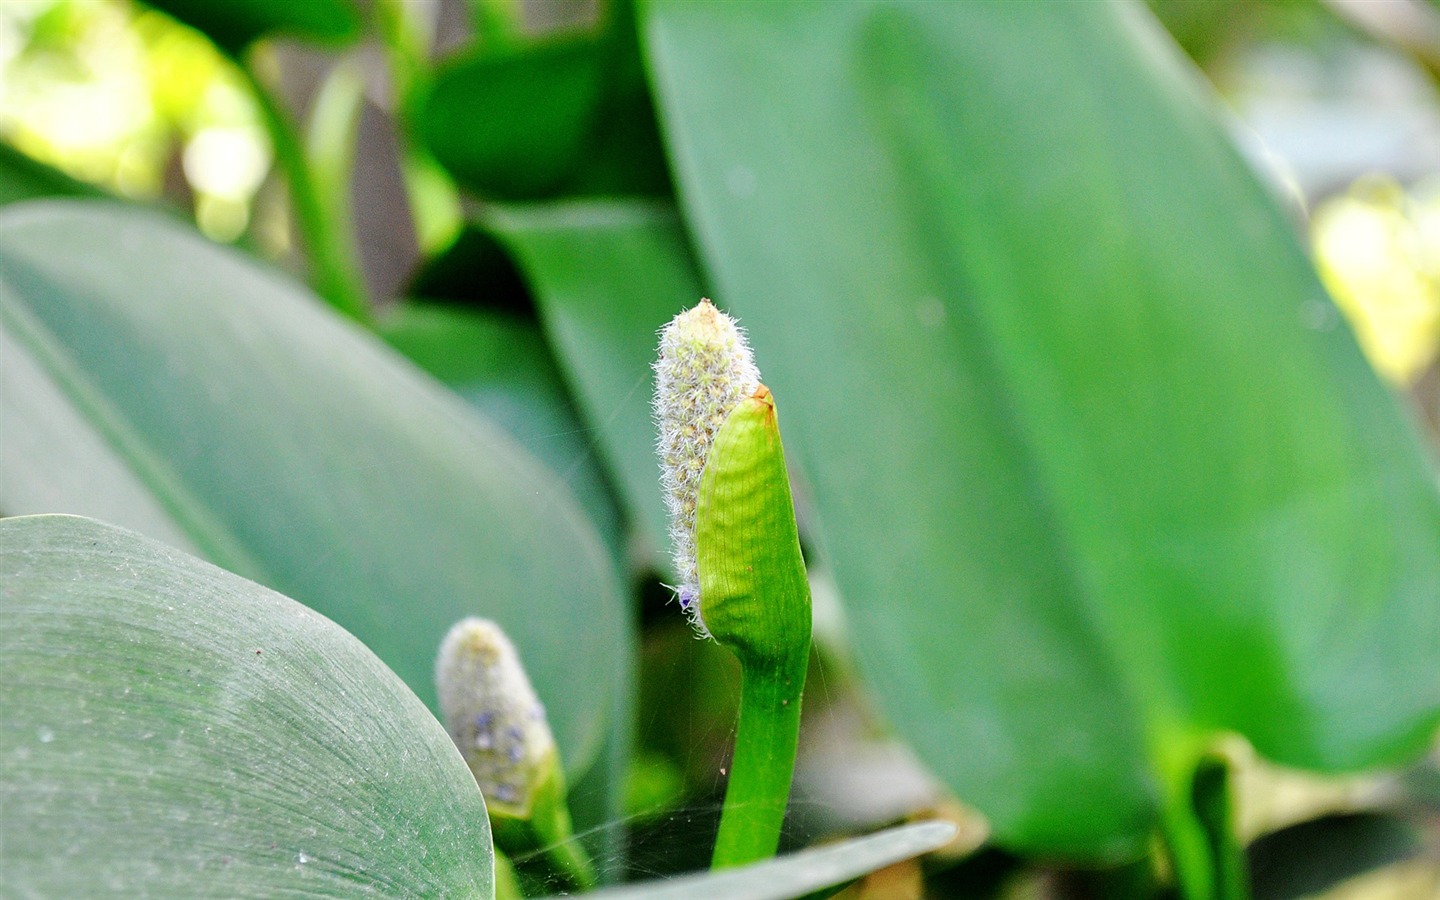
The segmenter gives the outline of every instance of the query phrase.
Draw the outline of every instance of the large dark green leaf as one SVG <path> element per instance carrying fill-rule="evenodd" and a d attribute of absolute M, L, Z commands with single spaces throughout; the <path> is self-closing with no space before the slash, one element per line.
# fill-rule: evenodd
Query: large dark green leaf
<path fill-rule="evenodd" d="M 678 312 L 697 303 L 703 292 L 687 240 L 672 206 L 656 202 L 613 201 L 492 209 L 486 221 L 512 249 L 530 283 L 547 332 L 583 407 L 605 450 L 619 486 L 651 549 L 667 550 L 667 516 L 659 484 L 650 406 L 654 388 L 652 373 L 658 330 Z"/>
<path fill-rule="evenodd" d="M 53 202 L 12 206 L 0 214 L 0 333 L 6 377 L 0 383 L 0 415 L 5 423 L 0 508 L 9 513 L 60 511 L 106 515 L 167 540 L 177 537 L 215 562 L 284 592 L 331 617 L 363 640 L 424 699 L 433 699 L 433 657 L 446 628 L 467 614 L 497 618 L 515 639 L 549 712 L 568 766 L 585 769 L 600 744 L 613 687 L 612 668 L 629 658 L 629 634 L 617 576 L 599 537 L 563 483 L 502 431 L 373 338 L 342 321 L 299 287 L 157 216 L 103 204 Z"/>
<path fill-rule="evenodd" d="M 18 896 L 350 896 L 369 890 L 392 896 L 491 897 L 492 855 L 486 811 L 473 779 L 444 730 L 425 707 L 377 657 L 331 621 L 280 595 L 137 534 L 86 519 L 41 515 L 0 521 L 0 790 L 0 864 L 7 894 Z"/>
<path fill-rule="evenodd" d="M 352 40 L 359 32 L 360 20 L 352 0 L 144 0 L 149 4 L 204 33 L 223 49 L 236 55 L 258 38 L 273 34 L 332 43 Z"/>
<path fill-rule="evenodd" d="M 990 816 L 1000 840 L 1013 846 L 1090 855 L 1139 845 L 1161 796 L 1188 799 L 1187 770 L 1216 731 L 1241 731 L 1268 757 L 1301 767 L 1346 768 L 1397 760 L 1422 748 L 1440 719 L 1440 508 L 1414 434 L 1343 328 L 1283 217 L 1229 144 L 1198 81 L 1141 6 L 1112 3 L 921 3 L 693 4 L 658 1 L 646 7 L 645 34 L 687 211 L 720 296 L 747 326 L 813 497 L 819 533 L 851 612 L 858 655 L 889 715 L 946 782 Z"/>
<path fill-rule="evenodd" d="M 542 195 L 552 191 L 577 166 L 598 110 L 602 89 L 603 59 L 595 41 L 586 39 L 563 39 L 533 47 L 481 52 L 450 63 L 438 74 L 419 116 L 421 131 L 435 157 L 462 181 L 481 193 L 502 198 Z"/>

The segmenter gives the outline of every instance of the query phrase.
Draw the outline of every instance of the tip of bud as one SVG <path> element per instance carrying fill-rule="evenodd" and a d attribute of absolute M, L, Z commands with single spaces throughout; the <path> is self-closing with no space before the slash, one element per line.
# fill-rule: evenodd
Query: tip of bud
<path fill-rule="evenodd" d="M 709 300 L 703 298 L 699 304 L 677 315 L 664 330 L 665 334 L 676 340 L 710 341 L 727 339 L 727 333 L 736 332 L 734 321 L 716 308 Z"/>
<path fill-rule="evenodd" d="M 449 732 L 476 779 L 490 809 L 519 818 L 529 817 L 537 788 L 556 765 L 556 748 L 545 712 L 521 664 L 515 647 L 496 622 L 470 617 L 454 625 L 442 642 L 436 665 L 436 680 L 442 716 Z"/>

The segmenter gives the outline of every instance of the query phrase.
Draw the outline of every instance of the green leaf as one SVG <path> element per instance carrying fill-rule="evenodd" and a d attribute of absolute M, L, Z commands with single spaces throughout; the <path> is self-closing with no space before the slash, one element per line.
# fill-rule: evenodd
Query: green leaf
<path fill-rule="evenodd" d="M 560 182 L 578 165 L 600 101 L 602 60 L 595 42 L 582 39 L 568 39 L 498 54 L 491 51 L 453 62 L 439 72 L 420 114 L 421 131 L 435 157 L 462 182 L 479 193 L 503 199 L 543 195 L 558 190 Z"/>
<path fill-rule="evenodd" d="M 389 344 L 470 403 L 562 479 L 583 506 L 618 562 L 624 562 L 620 516 L 588 432 L 581 422 L 542 334 L 533 321 L 499 312 L 407 302 L 378 324 L 379 333 Z"/>
<path fill-rule="evenodd" d="M 0 338 L 4 343 L 0 406 L 7 436 L 0 444 L 0 508 L 9 514 L 58 511 L 105 515 L 166 540 L 179 537 L 214 562 L 282 591 L 340 623 L 371 647 L 420 697 L 433 704 L 433 661 L 443 634 L 459 618 L 480 614 L 497 620 L 514 639 L 542 697 L 572 778 L 589 766 L 600 746 L 615 685 L 613 669 L 630 659 L 630 638 L 620 584 L 601 540 L 565 486 L 498 427 L 292 283 L 155 215 L 103 204 L 53 202 L 12 206 L 0 213 Z"/>
<path fill-rule="evenodd" d="M 931 821 L 901 826 L 878 833 L 796 853 L 742 868 L 669 879 L 662 882 L 604 890 L 591 894 L 598 900 L 687 900 L 698 896 L 718 900 L 788 900 L 839 886 L 885 867 L 937 849 L 953 839 L 956 827 L 946 822 Z"/>
<path fill-rule="evenodd" d="M 668 194 L 670 183 L 654 113 L 641 65 L 628 3 L 613 3 L 614 20 L 598 34 L 580 34 L 498 49 L 481 46 L 443 65 L 419 107 L 419 131 L 432 153 L 463 185 L 485 197 L 501 200 L 526 200 L 566 194 Z"/>
<path fill-rule="evenodd" d="M 1208 98 L 1142 7 L 1121 4 L 923 3 L 690 4 L 658 1 L 645 7 L 644 32 L 686 208 L 719 296 L 750 331 L 761 371 L 786 415 L 786 443 L 808 484 L 818 536 L 849 608 L 859 658 L 884 709 L 937 774 L 990 818 L 1000 842 L 1016 848 L 1092 856 L 1138 850 L 1163 803 L 1188 803 L 1189 770 L 1217 732 L 1236 730 L 1280 763 L 1335 770 L 1398 761 L 1423 749 L 1440 716 L 1440 503 L 1413 430 L 1363 361 L 1282 215 L 1228 142 Z"/>
<path fill-rule="evenodd" d="M 219 0 L 144 0 L 149 4 L 207 35 L 223 50 L 237 56 L 251 43 L 264 36 L 279 35 L 333 44 L 350 42 L 360 34 L 360 20 L 352 0 Z"/>
<path fill-rule="evenodd" d="M 64 173 L 40 162 L 6 144 L 0 143 L 0 205 L 5 205 L 19 201 L 43 197 L 72 196 L 96 197 L 103 196 L 104 192 L 98 188 L 72 178 Z"/>
<path fill-rule="evenodd" d="M 599 439 L 619 490 L 654 556 L 668 548 L 668 523 L 654 450 L 655 434 L 648 425 L 654 388 L 652 373 L 658 330 L 677 313 L 694 304 L 705 294 L 685 234 L 671 205 L 644 201 L 596 201 L 492 208 L 485 222 L 510 247 L 530 284 L 547 333 L 584 414 Z"/>
<path fill-rule="evenodd" d="M 447 64 L 438 74 L 420 111 L 420 132 L 434 156 L 464 184 L 483 195 L 505 199 L 551 193 L 578 164 L 600 101 L 602 60 L 596 43 L 587 39 L 565 39 L 525 48 L 480 52 Z"/>
<path fill-rule="evenodd" d="M 0 856 L 7 892 L 40 896 L 156 895 L 222 897 L 291 895 L 341 897 L 367 890 L 406 895 L 493 897 L 490 835 L 483 800 L 448 736 L 423 705 L 377 657 L 333 622 L 274 592 L 128 531 L 79 517 L 39 516 L 0 520 L 0 756 Z"/>

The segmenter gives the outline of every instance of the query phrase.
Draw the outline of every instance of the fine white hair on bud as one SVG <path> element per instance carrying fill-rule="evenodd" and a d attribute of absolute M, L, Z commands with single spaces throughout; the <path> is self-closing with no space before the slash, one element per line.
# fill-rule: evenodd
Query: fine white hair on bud
<path fill-rule="evenodd" d="M 659 432 L 658 445 L 663 487 L 670 518 L 670 537 L 679 586 L 675 588 L 681 606 L 701 636 L 710 635 L 700 615 L 695 526 L 700 480 L 716 434 L 732 410 L 759 387 L 759 374 L 742 328 L 705 298 L 696 306 L 676 316 L 661 332 L 658 360 L 655 365 L 656 383 L 654 414 Z"/>
<path fill-rule="evenodd" d="M 466 618 L 452 627 L 442 642 L 436 666 L 438 697 L 445 726 L 467 763 L 491 809 L 524 819 L 530 815 L 537 787 L 557 764 L 557 750 L 546 714 L 522 666 L 514 645 L 495 622 L 478 618 Z"/>

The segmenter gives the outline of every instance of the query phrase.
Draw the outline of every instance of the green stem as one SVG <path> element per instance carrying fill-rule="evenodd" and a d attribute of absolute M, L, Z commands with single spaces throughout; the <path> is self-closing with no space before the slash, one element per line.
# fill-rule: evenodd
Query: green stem
<path fill-rule="evenodd" d="M 1188 900 L 1249 900 L 1249 891 L 1243 849 L 1235 836 L 1229 791 L 1228 765 L 1222 756 L 1206 756 L 1181 768 L 1172 768 L 1167 777 L 1167 793 L 1162 822 L 1180 896 Z"/>
<path fill-rule="evenodd" d="M 1212 861 L 1214 894 L 1221 900 L 1249 900 L 1248 874 L 1243 847 L 1236 833 L 1233 811 L 1229 760 L 1220 755 L 1209 755 L 1202 759 L 1196 769 L 1191 787 L 1191 805 L 1204 832 Z"/>
<path fill-rule="evenodd" d="M 557 756 L 552 754 L 548 771 L 537 784 L 528 818 L 516 818 L 491 808 L 492 835 L 495 845 L 510 851 L 537 857 L 554 873 L 566 879 L 572 887 L 582 890 L 591 890 L 599 883 L 594 866 L 583 848 L 575 838 L 566 800 L 566 791 L 563 773 Z"/>
<path fill-rule="evenodd" d="M 792 780 L 798 742 L 801 700 L 809 654 L 808 640 L 782 664 L 742 659 L 742 682 L 738 727 L 728 786 L 712 862 L 712 869 L 732 867 L 772 857 L 777 849 Z"/>
<path fill-rule="evenodd" d="M 258 105 L 278 162 L 286 177 L 297 229 L 310 262 L 314 288 L 336 308 L 357 321 L 369 321 L 370 314 L 345 222 L 335 220 L 328 214 L 317 187 L 310 163 L 291 119 L 257 76 L 253 53 L 239 67 Z"/>
<path fill-rule="evenodd" d="M 391 111 L 402 137 L 401 170 L 418 244 L 423 256 L 430 257 L 453 242 L 463 226 L 463 217 L 458 190 L 449 175 L 414 137 L 419 132 L 411 118 L 414 99 L 430 78 L 429 48 L 433 37 L 416 5 L 405 0 L 377 0 L 374 9 L 376 25 L 387 55 L 394 99 Z"/>
<path fill-rule="evenodd" d="M 575 839 L 571 839 L 553 846 L 546 851 L 546 857 L 552 867 L 565 876 L 576 889 L 583 891 L 593 890 L 598 885 L 598 879 L 591 861 Z"/>
<path fill-rule="evenodd" d="M 1181 794 L 1168 797 L 1162 817 L 1162 824 L 1180 896 L 1186 900 L 1215 900 L 1212 868 L 1209 851 L 1203 831 L 1188 806 L 1188 797 Z"/>

